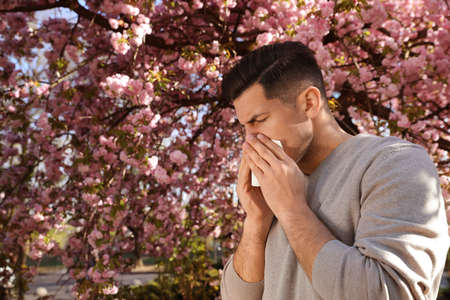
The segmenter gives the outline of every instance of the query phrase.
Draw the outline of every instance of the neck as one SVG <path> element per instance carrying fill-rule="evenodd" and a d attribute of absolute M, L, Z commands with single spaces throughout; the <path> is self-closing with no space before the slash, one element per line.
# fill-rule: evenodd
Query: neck
<path fill-rule="evenodd" d="M 313 120 L 313 137 L 309 146 L 304 155 L 297 163 L 300 168 L 306 175 L 310 175 L 321 163 L 324 160 L 342 143 L 353 136 L 341 129 L 334 119 L 326 118 L 322 118 L 322 120 Z"/>

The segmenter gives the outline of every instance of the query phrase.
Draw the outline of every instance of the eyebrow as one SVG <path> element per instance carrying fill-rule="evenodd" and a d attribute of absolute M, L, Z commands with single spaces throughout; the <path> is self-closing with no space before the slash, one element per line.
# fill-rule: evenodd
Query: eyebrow
<path fill-rule="evenodd" d="M 262 115 L 270 113 L 268 112 L 264 112 L 257 114 L 253 115 L 251 119 L 245 123 L 247 123 L 247 124 L 251 123 L 255 121 L 257 117 L 261 116 Z"/>

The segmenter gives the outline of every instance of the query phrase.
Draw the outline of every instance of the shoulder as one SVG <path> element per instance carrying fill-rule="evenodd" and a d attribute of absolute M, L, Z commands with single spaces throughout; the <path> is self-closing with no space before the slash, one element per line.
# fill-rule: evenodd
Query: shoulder
<path fill-rule="evenodd" d="M 370 149 L 371 153 L 368 163 L 362 177 L 361 186 L 363 194 L 372 192 L 377 189 L 382 193 L 390 192 L 413 194 L 425 196 L 424 193 L 428 192 L 437 195 L 439 194 L 440 186 L 439 178 L 436 166 L 423 146 L 395 137 L 371 137 L 372 141 Z"/>
<path fill-rule="evenodd" d="M 434 165 L 426 149 L 422 146 L 394 136 L 388 136 L 384 137 L 368 134 L 362 134 L 359 138 L 360 143 L 354 146 L 359 147 L 364 152 L 364 156 L 368 159 L 368 167 L 370 167 L 374 164 L 380 164 L 388 166 L 393 163 L 400 161 L 403 163 L 408 161 L 413 162 L 422 162 L 433 167 Z"/>

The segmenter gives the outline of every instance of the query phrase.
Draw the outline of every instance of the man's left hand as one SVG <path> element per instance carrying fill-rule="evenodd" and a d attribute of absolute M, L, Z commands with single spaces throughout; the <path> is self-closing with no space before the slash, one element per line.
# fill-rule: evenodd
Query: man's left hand
<path fill-rule="evenodd" d="M 289 219 L 298 217 L 306 209 L 308 209 L 306 201 L 306 190 L 307 178 L 297 165 L 295 161 L 286 154 L 281 147 L 276 144 L 260 132 L 257 136 L 249 135 L 247 141 L 244 145 L 244 153 L 248 158 L 249 165 L 252 171 L 259 181 L 262 193 L 268 205 L 276 217 L 283 223 L 283 219 Z"/>

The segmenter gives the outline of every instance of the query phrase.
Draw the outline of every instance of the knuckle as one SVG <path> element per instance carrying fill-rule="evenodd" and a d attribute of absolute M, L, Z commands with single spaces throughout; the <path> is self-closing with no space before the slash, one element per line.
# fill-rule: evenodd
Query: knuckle
<path fill-rule="evenodd" d="M 262 146 L 260 151 L 265 154 L 268 154 L 270 152 L 266 147 Z"/>
<path fill-rule="evenodd" d="M 276 176 L 280 176 L 278 175 L 282 174 L 283 170 L 282 171 L 282 166 L 278 165 L 276 165 L 273 167 L 273 171 Z"/>

